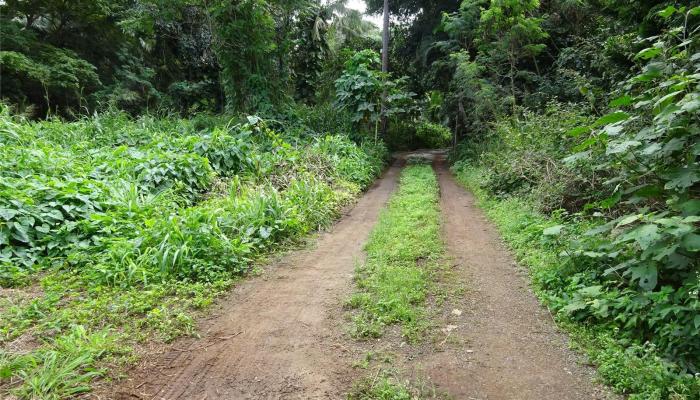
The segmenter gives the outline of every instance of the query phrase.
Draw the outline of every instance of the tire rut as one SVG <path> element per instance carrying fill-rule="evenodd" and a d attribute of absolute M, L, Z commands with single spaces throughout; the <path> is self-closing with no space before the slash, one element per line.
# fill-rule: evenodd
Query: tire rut
<path fill-rule="evenodd" d="M 454 264 L 455 276 L 469 287 L 462 304 L 464 311 L 452 335 L 458 336 L 461 344 L 429 355 L 422 360 L 424 371 L 436 386 L 456 399 L 515 399 L 522 400 L 603 399 L 612 397 L 606 389 L 594 383 L 594 369 L 580 364 L 581 358 L 568 349 L 566 336 L 559 333 L 548 311 L 542 307 L 528 286 L 528 278 L 501 243 L 498 232 L 476 206 L 473 196 L 457 184 L 441 157 L 434 163 L 441 190 L 440 206 L 443 214 L 443 230 L 448 252 Z"/>

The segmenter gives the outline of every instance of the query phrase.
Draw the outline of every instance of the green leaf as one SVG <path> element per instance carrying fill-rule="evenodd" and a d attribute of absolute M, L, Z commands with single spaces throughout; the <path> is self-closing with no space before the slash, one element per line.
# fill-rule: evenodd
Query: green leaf
<path fill-rule="evenodd" d="M 562 163 L 563 162 L 567 164 L 572 164 L 578 162 L 576 161 L 586 160 L 590 159 L 591 153 L 590 151 L 585 151 L 581 152 L 578 152 L 571 155 L 562 159 Z"/>
<path fill-rule="evenodd" d="M 675 91 L 668 94 L 662 97 L 654 103 L 654 107 L 663 107 L 671 100 L 680 94 L 684 92 L 681 90 L 677 91 Z"/>
<path fill-rule="evenodd" d="M 564 227 L 564 225 L 554 225 L 556 226 L 549 227 L 543 230 L 543 235 L 548 236 L 556 236 L 560 235 L 562 230 Z"/>
<path fill-rule="evenodd" d="M 568 136 L 575 137 L 591 132 L 591 128 L 588 126 L 580 126 L 582 127 L 577 127 L 570 130 L 566 132 L 567 137 Z"/>
<path fill-rule="evenodd" d="M 27 227 L 16 223 L 14 224 L 15 230 L 12 236 L 17 240 L 22 242 L 25 243 L 30 243 L 31 241 L 28 236 Z"/>
<path fill-rule="evenodd" d="M 578 293 L 585 297 L 592 298 L 599 297 L 601 296 L 603 291 L 603 287 L 600 285 L 593 285 L 595 286 L 590 286 L 583 288 L 578 291 Z"/>
<path fill-rule="evenodd" d="M 673 15 L 677 10 L 674 6 L 670 5 L 658 12 L 658 15 L 664 18 L 667 18 Z"/>
<path fill-rule="evenodd" d="M 658 279 L 658 271 L 656 266 L 651 263 L 645 263 L 645 264 L 632 267 L 630 269 L 632 276 L 631 275 L 632 280 L 639 280 L 639 286 L 644 289 L 648 291 L 652 290 L 656 287 Z"/>
<path fill-rule="evenodd" d="M 665 189 L 670 190 L 684 190 L 693 186 L 696 182 L 700 181 L 700 176 L 697 170 L 689 168 L 681 168 L 667 176 L 668 181 L 665 186 Z"/>
<path fill-rule="evenodd" d="M 700 199 L 693 199 L 683 203 L 679 205 L 679 208 L 682 212 L 684 216 L 696 215 L 700 215 Z"/>
<path fill-rule="evenodd" d="M 581 301 L 574 301 L 564 306 L 561 310 L 566 313 L 571 314 L 575 313 L 577 311 L 583 310 L 587 308 L 587 304 L 585 302 Z"/>
<path fill-rule="evenodd" d="M 633 214 L 635 215 L 630 215 L 626 216 L 622 219 L 620 221 L 615 227 L 619 227 L 627 225 L 632 223 L 635 222 L 640 219 L 640 215 L 638 214 Z"/>
<path fill-rule="evenodd" d="M 660 151 L 662 148 L 661 144 L 657 143 L 653 143 L 641 150 L 641 154 L 648 156 L 650 156 Z"/>
<path fill-rule="evenodd" d="M 624 125 L 622 124 L 611 124 L 604 127 L 602 132 L 606 133 L 609 136 L 616 136 L 620 135 L 623 131 L 624 129 Z"/>
<path fill-rule="evenodd" d="M 684 236 L 682 240 L 683 247 L 687 250 L 692 252 L 696 252 L 700 251 L 700 235 L 695 233 L 691 233 Z"/>
<path fill-rule="evenodd" d="M 34 228 L 39 232 L 43 233 L 47 234 L 50 230 L 50 228 L 48 225 L 44 224 L 43 225 L 39 225 Z"/>
<path fill-rule="evenodd" d="M 594 122 L 593 126 L 598 127 L 626 120 L 630 118 L 630 115 L 622 111 L 617 111 L 606 115 L 600 118 Z"/>
<path fill-rule="evenodd" d="M 622 269 L 628 268 L 629 266 L 633 261 L 634 260 L 630 260 L 623 262 L 613 267 L 609 268 L 604 271 L 603 276 L 607 276 Z"/>
<path fill-rule="evenodd" d="M 661 236 L 658 232 L 659 229 L 657 225 L 653 224 L 645 224 L 635 228 L 629 232 L 624 236 L 624 240 L 633 240 L 639 245 L 642 250 L 645 250 L 661 237 Z"/>
<path fill-rule="evenodd" d="M 594 236 L 603 233 L 609 232 L 613 229 L 613 224 L 611 223 L 605 223 L 607 224 L 600 225 L 585 232 L 584 235 L 587 236 Z"/>
<path fill-rule="evenodd" d="M 651 47 L 644 49 L 637 53 L 637 54 L 634 59 L 638 59 L 647 60 L 652 59 L 660 55 L 662 51 L 662 49 L 657 47 Z"/>
<path fill-rule="evenodd" d="M 609 155 L 612 154 L 617 154 L 624 153 L 628 151 L 632 148 L 640 146 L 641 142 L 633 140 L 626 140 L 628 141 L 617 142 L 613 142 L 609 143 L 605 153 Z"/>
<path fill-rule="evenodd" d="M 628 95 L 624 95 L 613 100 L 609 103 L 609 107 L 613 108 L 630 105 L 632 103 L 633 99 L 632 97 Z"/>
<path fill-rule="evenodd" d="M 6 221 L 8 221 L 18 214 L 18 211 L 13 209 L 4 208 L 0 208 L 0 217 L 4 219 Z"/>
<path fill-rule="evenodd" d="M 681 105 L 681 110 L 689 113 L 694 112 L 700 108 L 700 98 L 694 98 L 692 99 L 684 100 L 682 106 Z"/>

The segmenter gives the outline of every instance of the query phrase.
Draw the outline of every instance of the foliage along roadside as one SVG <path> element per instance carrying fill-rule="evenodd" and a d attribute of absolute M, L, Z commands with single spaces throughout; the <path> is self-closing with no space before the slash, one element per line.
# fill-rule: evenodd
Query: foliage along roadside
<path fill-rule="evenodd" d="M 428 327 L 428 323 L 424 303 L 429 290 L 431 272 L 437 265 L 444 251 L 440 234 L 440 216 L 438 206 L 438 184 L 431 165 L 410 165 L 403 170 L 398 191 L 393 195 L 372 232 L 366 246 L 367 260 L 356 268 L 355 279 L 359 290 L 349 300 L 348 305 L 356 311 L 352 332 L 354 336 L 362 338 L 380 337 L 388 325 L 401 324 L 403 336 L 412 341 L 420 340 L 421 335 Z"/>
<path fill-rule="evenodd" d="M 685 399 L 692 400 L 700 398 L 700 379 L 686 372 L 676 364 L 665 359 L 653 343 L 641 343 L 624 338 L 620 329 L 607 325 L 585 325 L 562 310 L 568 302 L 575 301 L 571 293 L 578 291 L 576 282 L 565 283 L 563 277 L 569 274 L 567 264 L 562 260 L 566 257 L 567 245 L 566 239 L 543 234 L 562 224 L 561 217 L 552 216 L 548 217 L 537 211 L 529 200 L 516 196 L 506 198 L 495 196 L 486 189 L 490 174 L 483 167 L 473 166 L 462 163 L 454 169 L 458 180 L 477 196 L 479 205 L 496 224 L 505 240 L 520 262 L 529 268 L 539 298 L 549 309 L 554 311 L 558 324 L 568 331 L 573 345 L 585 353 L 596 366 L 602 379 L 618 392 L 630 395 L 630 399 Z M 590 222 L 567 223 L 568 234 L 574 237 L 582 234 L 590 228 Z"/>
<path fill-rule="evenodd" d="M 68 123 L 53 121 L 32 123 L 0 115 L 2 150 L 2 167 L 0 231 L 3 247 L 0 265 L 3 286 L 15 286 L 0 302 L 0 390 L 24 398 L 60 399 L 89 390 L 91 380 L 106 373 L 105 365 L 132 362 L 130 347 L 143 340 L 169 341 L 180 335 L 196 333 L 192 311 L 206 307 L 237 278 L 248 271 L 253 261 L 276 247 L 331 223 L 341 209 L 378 175 L 387 156 L 384 146 L 367 143 L 357 145 L 343 136 L 288 136 L 271 131 L 260 118 L 250 117 L 238 123 L 226 123 L 219 118 L 171 121 L 146 117 L 133 121 L 117 113 Z"/>
<path fill-rule="evenodd" d="M 601 115 L 582 104 L 564 104 L 552 99 L 547 107 L 536 111 L 516 109 L 512 116 L 500 116 L 489 126 L 485 136 L 465 143 L 454 155 L 456 170 L 480 169 L 484 176 L 477 183 L 487 196 L 505 201 L 518 200 L 533 206 L 552 222 L 540 232 L 528 231 L 532 238 L 550 241 L 561 255 L 554 261 L 558 267 L 540 282 L 549 305 L 559 314 L 593 330 L 599 329 L 610 334 L 602 343 L 631 347 L 630 353 L 647 353 L 638 364 L 652 366 L 664 365 L 668 372 L 658 372 L 659 379 L 646 378 L 646 383 L 620 375 L 609 377 L 614 387 L 654 398 L 699 397 L 697 378 L 688 378 L 700 372 L 700 218 L 699 183 L 700 85 L 698 42 L 700 8 L 669 5 L 658 9 L 648 16 L 659 27 L 655 35 L 638 39 L 630 60 L 637 64 L 631 75 L 610 94 L 611 102 L 599 108 L 608 112 Z"/>

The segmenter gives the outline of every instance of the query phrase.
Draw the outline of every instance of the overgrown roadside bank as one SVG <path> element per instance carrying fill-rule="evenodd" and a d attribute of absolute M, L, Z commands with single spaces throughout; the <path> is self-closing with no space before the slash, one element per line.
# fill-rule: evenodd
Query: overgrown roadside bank
<path fill-rule="evenodd" d="M 354 346 L 347 343 L 342 321 L 344 300 L 351 294 L 352 273 L 356 260 L 363 256 L 362 248 L 384 205 L 394 191 L 400 168 L 396 164 L 387 170 L 329 231 L 321 233 L 313 246 L 287 253 L 263 267 L 264 272 L 239 283 L 199 322 L 201 338 L 182 338 L 172 344 L 158 348 L 130 371 L 126 379 L 94 394 L 108 398 L 117 392 L 117 399 L 147 398 L 178 399 L 263 399 L 283 397 L 297 399 L 338 399 L 343 397 L 345 389 L 351 385 L 355 372 L 351 367 Z"/>
<path fill-rule="evenodd" d="M 134 120 L 121 113 L 96 115 L 69 123 L 56 120 L 33 122 L 0 114 L 0 307 L 0 397 L 62 399 L 88 392 L 96 378 L 115 375 L 136 360 L 135 347 L 171 341 L 178 337 L 198 335 L 195 316 L 249 272 L 257 260 L 335 221 L 343 208 L 360 195 L 381 171 L 387 150 L 369 143 L 358 145 L 343 135 L 317 135 L 274 131 L 258 117 L 228 121 L 216 117 L 193 120 L 145 117 Z"/>
<path fill-rule="evenodd" d="M 453 170 L 460 182 L 476 196 L 478 205 L 497 226 L 503 238 L 522 265 L 527 266 L 538 298 L 550 309 L 559 326 L 568 332 L 573 347 L 587 355 L 603 381 L 620 393 L 628 395 L 630 399 L 700 399 L 700 383 L 698 378 L 684 372 L 675 364 L 663 358 L 653 345 L 622 339 L 618 330 L 609 325 L 584 324 L 591 321 L 573 319 L 571 313 L 576 302 L 583 301 L 586 306 L 605 306 L 592 291 L 584 297 L 586 291 L 578 290 L 576 282 L 570 282 L 568 287 L 561 287 L 567 276 L 572 274 L 571 264 L 565 262 L 568 238 L 584 234 L 590 227 L 583 220 L 576 223 L 569 219 L 566 225 L 567 237 L 556 234 L 562 230 L 562 220 L 554 216 L 548 217 L 539 212 L 527 201 L 516 196 L 498 198 L 483 189 L 488 173 L 484 168 L 468 163 L 460 163 Z"/>

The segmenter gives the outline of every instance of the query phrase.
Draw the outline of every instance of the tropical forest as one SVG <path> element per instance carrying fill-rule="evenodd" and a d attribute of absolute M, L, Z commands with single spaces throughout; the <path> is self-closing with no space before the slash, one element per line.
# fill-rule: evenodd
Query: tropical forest
<path fill-rule="evenodd" d="M 691 0 L 0 0 L 0 400 L 114 399 L 119 400 L 322 400 L 560 400 L 565 399 L 700 400 L 700 1 Z"/>

